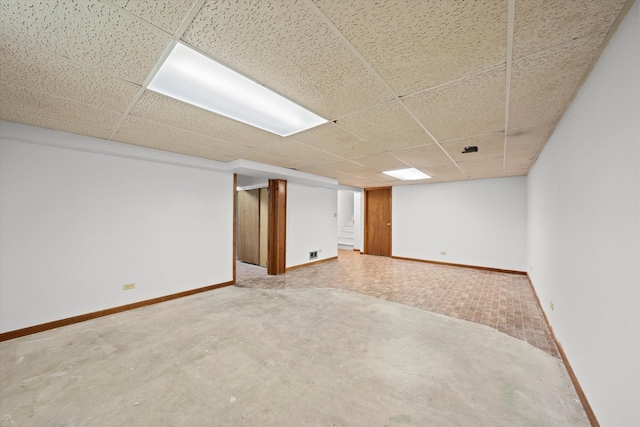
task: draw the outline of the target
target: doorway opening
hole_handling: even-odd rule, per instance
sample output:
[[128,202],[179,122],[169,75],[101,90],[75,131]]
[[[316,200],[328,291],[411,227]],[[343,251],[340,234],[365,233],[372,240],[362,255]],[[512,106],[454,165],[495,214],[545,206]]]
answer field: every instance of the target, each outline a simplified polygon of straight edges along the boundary
[[260,276],[267,274],[268,242],[268,218],[269,214],[268,203],[269,187],[247,189],[239,187],[236,192],[237,202],[237,229],[236,262],[237,280]]
[[238,175],[236,179],[236,208],[235,259],[236,281],[267,274],[274,275],[285,273],[286,233],[286,194],[287,182],[283,180],[258,178]]

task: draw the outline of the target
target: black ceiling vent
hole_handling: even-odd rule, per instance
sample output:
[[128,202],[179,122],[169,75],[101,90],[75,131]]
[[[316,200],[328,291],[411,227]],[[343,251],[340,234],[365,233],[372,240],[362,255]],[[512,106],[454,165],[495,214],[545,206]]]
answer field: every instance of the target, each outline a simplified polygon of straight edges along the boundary
[[463,154],[470,153],[478,152],[478,147],[476,146],[466,146],[462,152]]

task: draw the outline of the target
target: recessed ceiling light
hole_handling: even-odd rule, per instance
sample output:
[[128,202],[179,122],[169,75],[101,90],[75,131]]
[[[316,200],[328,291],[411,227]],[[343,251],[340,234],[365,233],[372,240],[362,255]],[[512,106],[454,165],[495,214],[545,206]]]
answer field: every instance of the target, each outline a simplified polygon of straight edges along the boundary
[[428,179],[432,177],[424,173],[417,169],[413,168],[408,168],[406,169],[387,171],[383,172],[383,173],[391,176],[401,180],[413,180]]
[[149,84],[148,89],[225,116],[284,137],[316,126],[328,121],[248,78],[232,70],[180,43],[176,44]]

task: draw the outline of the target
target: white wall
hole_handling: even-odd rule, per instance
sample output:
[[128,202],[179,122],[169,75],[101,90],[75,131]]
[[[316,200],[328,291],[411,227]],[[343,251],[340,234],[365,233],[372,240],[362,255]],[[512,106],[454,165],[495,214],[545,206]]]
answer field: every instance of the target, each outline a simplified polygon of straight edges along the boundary
[[[204,169],[140,160],[139,156],[156,151],[66,133],[2,122],[3,132],[0,141],[0,331],[4,332],[232,280],[233,175]],[[71,141],[80,147],[100,147],[122,155],[108,155],[47,145],[47,139],[63,145]],[[186,157],[165,153],[158,155],[168,162]],[[9,129],[22,140],[37,140],[38,144],[20,142],[6,134]],[[122,284],[136,282],[135,290],[123,291]],[[127,158],[127,153],[136,153],[134,158]]]
[[[336,216],[337,210],[337,190],[302,185],[288,182],[287,189],[286,267],[291,267],[337,256],[337,220]],[[318,260],[309,260],[310,251],[318,251]]]
[[[503,178],[392,187],[392,252],[394,256],[512,270],[526,271],[526,177],[509,177]],[[442,250],[447,255],[441,255]]]
[[340,232],[344,226],[348,224],[350,220],[354,217],[354,192],[345,190],[337,190],[337,232]]
[[363,210],[363,195],[362,191],[354,193],[354,250],[357,249],[362,252],[364,249],[363,241],[364,231],[364,226],[363,219],[364,215]]
[[[640,318],[638,311],[640,300],[640,14],[640,4],[636,2],[558,126],[530,173],[528,180],[529,205],[528,220],[528,262],[531,278],[552,326],[601,425],[606,426],[623,426],[640,425]],[[555,310],[550,310],[550,302],[554,302]]]

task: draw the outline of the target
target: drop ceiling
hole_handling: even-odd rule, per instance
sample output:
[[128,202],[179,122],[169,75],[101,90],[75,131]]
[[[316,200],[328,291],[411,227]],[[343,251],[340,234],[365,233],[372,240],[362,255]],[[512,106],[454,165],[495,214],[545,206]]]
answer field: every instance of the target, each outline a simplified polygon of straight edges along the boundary
[[[633,0],[479,0],[475,1],[357,0],[257,0],[247,1],[188,0],[1,0],[0,5],[0,119],[226,162],[244,159],[337,179],[342,186],[369,187],[526,175]],[[146,89],[169,45],[176,40],[186,44],[329,120],[326,124],[284,138],[154,93]],[[381,172],[414,167],[433,177],[429,180],[402,182]],[[460,154],[467,145],[479,146],[478,153]]]

